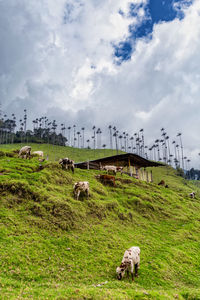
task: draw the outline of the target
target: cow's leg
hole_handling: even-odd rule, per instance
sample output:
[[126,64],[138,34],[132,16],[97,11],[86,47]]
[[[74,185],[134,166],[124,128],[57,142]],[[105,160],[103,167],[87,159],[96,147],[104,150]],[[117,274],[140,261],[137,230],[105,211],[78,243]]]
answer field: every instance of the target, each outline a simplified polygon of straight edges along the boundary
[[79,200],[80,190],[78,190],[77,193],[77,200]]
[[139,263],[135,264],[135,276],[138,277],[138,266],[139,268],[138,264]]
[[89,199],[89,190],[87,188],[87,199]]
[[133,262],[131,260],[131,273],[132,281],[134,281],[134,277],[133,268]]
[[129,279],[129,270],[127,270],[127,276]]

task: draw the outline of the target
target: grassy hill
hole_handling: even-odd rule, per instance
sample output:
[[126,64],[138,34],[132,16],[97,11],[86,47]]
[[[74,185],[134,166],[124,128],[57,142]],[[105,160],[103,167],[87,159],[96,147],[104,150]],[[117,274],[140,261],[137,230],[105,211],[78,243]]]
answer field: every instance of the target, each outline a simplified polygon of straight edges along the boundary
[[[75,174],[62,170],[57,162],[44,162],[40,171],[38,159],[25,160],[20,159],[12,152],[13,146],[0,148],[0,179],[0,265],[1,269],[0,288],[1,299],[200,299],[200,245],[199,241],[200,223],[200,187],[176,175],[176,171],[169,167],[152,168],[155,183],[146,183],[124,175],[117,175],[116,187],[103,186],[95,177],[100,172],[93,170],[75,170]],[[120,264],[124,252],[129,246],[139,245],[141,249],[141,265],[138,277],[133,284],[126,278],[121,281],[117,280],[115,274],[116,267]],[[79,180],[89,180],[91,193],[89,200],[82,196],[78,202],[73,197],[73,184]],[[87,159],[86,150],[75,149],[73,158],[79,161]],[[71,157],[66,147],[54,147],[54,151],[60,149],[56,156],[67,156]],[[156,185],[162,178],[169,185],[169,189]],[[187,194],[193,190],[197,191],[196,199],[190,199]],[[47,145],[34,145],[34,150],[44,150]],[[54,160],[54,152],[49,151],[49,157]]]
[[[32,151],[36,151],[40,150],[43,151],[45,156],[49,155],[48,156],[49,161],[58,161],[60,158],[69,157],[77,162],[85,161],[88,160],[92,160],[107,156],[109,156],[117,154],[116,150],[104,149],[81,149],[70,147],[66,147],[49,144],[43,144],[27,143],[32,147]],[[23,144],[19,143],[21,144],[10,144],[0,145],[0,149],[4,151],[9,150],[7,151],[14,149],[19,149],[27,144]],[[119,153],[124,153],[121,151],[119,151]]]

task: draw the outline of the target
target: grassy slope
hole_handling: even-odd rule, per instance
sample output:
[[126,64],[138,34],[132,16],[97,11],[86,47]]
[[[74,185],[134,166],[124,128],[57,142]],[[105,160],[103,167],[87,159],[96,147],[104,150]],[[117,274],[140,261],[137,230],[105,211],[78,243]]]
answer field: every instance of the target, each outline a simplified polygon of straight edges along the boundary
[[[6,156],[0,157],[0,255],[1,277],[0,284],[2,299],[30,298],[39,299],[109,299],[180,299],[200,299],[200,249],[199,245],[200,217],[199,187],[195,186],[197,193],[197,198],[193,200],[188,198],[188,193],[194,189],[193,185],[176,176],[174,170],[170,168],[153,168],[155,183],[151,184],[136,180],[124,175],[117,175],[117,188],[104,186],[94,178],[98,171],[76,170],[75,175],[60,169],[57,163],[44,163],[44,169],[40,172],[37,158],[28,161],[12,157]],[[120,263],[125,249],[136,244],[141,247],[141,261],[140,276],[133,284],[126,278],[120,282],[115,279],[115,269]],[[90,181],[91,195],[89,201],[82,197],[79,201],[73,200],[73,183],[78,180],[86,180]],[[166,189],[157,185],[159,179],[164,179],[170,188]],[[86,158],[84,153],[81,159],[81,150],[76,150],[81,160]],[[99,287],[95,287],[99,283],[106,283]]]
[[[63,157],[69,157],[77,162],[80,162],[88,160],[92,160],[106,156],[116,155],[116,150],[104,149],[99,150],[101,149],[96,150],[90,149],[81,149],[70,147],[66,147],[48,144],[42,144],[28,143],[32,148],[33,152],[39,150],[43,151],[45,156],[48,155],[50,161],[56,161]],[[5,150],[19,149],[23,146],[27,145],[25,144],[8,144],[6,145],[1,145],[0,149],[3,150],[7,151]],[[122,153],[120,150],[119,153],[121,152]]]

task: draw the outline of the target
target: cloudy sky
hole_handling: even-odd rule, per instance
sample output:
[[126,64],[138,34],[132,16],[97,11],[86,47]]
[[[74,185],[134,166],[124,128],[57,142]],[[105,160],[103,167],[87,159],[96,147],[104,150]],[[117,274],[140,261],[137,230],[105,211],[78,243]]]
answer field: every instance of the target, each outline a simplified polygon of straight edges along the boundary
[[200,149],[199,137],[200,89],[200,0],[193,0],[56,0],[0,0],[0,98],[2,111],[10,115],[14,112],[18,118],[23,116],[23,109],[27,108],[29,121],[39,116],[46,116],[64,123],[68,126],[75,124],[89,128],[95,125],[105,131],[109,124],[115,125],[119,131],[127,131],[130,135],[144,127],[146,142],[149,146],[156,138],[160,138],[161,133],[160,129],[164,127],[172,141],[178,132],[182,132],[183,143],[185,147],[185,155],[192,159],[192,165],[200,168],[200,160],[198,156]]

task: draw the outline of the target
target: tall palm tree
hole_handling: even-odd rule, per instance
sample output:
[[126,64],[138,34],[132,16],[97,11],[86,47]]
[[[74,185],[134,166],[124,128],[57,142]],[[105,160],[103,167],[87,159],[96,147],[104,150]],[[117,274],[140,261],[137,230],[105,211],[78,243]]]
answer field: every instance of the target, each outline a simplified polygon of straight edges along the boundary
[[74,132],[73,143],[73,147],[75,147],[76,137],[76,125],[73,125]]
[[122,135],[118,135],[120,136],[118,137],[120,142],[120,148],[122,151],[122,140],[123,136]]
[[144,129],[140,129],[141,137],[141,156],[144,156]]
[[110,125],[107,127],[109,128],[110,138],[110,149],[113,149],[112,134],[112,126]]
[[177,167],[177,159],[176,146],[176,142],[175,139],[172,143],[174,146],[174,157],[175,167]]
[[88,145],[87,146],[88,150],[90,147],[89,145],[90,141],[88,138],[87,141],[86,141]]
[[133,143],[134,137],[132,137],[134,136],[130,137],[131,145],[131,152],[133,152]]
[[118,155],[118,144],[117,139],[118,133],[116,130],[113,135],[113,136],[115,139],[116,147],[116,151]]
[[92,136],[94,143],[94,149],[96,149],[96,131],[95,133],[96,126],[94,125],[92,129],[93,129],[93,138]]
[[104,150],[104,155],[105,157],[105,152],[106,144],[103,144],[102,146]]
[[68,130],[68,143],[70,147],[71,145],[71,127],[69,125]]
[[177,143],[176,147],[177,151],[177,155],[178,167],[180,167],[180,155],[179,150],[179,146]]
[[179,132],[177,135],[178,138],[179,136],[180,140],[181,151],[182,163],[182,168],[184,171],[184,158],[183,149],[182,138],[181,137],[182,133]]
[[85,128],[83,127],[81,128],[82,132],[82,148],[84,148],[84,134]]
[[171,160],[170,157],[171,155],[170,150],[169,137],[170,136],[166,136],[166,139],[168,147],[168,161],[170,165]]
[[77,134],[78,138],[78,148],[80,148],[80,132],[78,130]]

